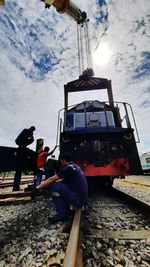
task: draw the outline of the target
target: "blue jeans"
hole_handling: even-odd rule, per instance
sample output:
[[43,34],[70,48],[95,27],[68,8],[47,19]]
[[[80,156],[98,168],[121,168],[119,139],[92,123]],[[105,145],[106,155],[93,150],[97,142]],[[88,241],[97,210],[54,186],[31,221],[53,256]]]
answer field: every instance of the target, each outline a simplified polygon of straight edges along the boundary
[[37,170],[37,171],[34,176],[34,183],[35,187],[41,184],[43,172],[42,170]]
[[69,215],[70,209],[70,205],[72,205],[78,208],[81,208],[82,206],[80,199],[77,193],[72,191],[71,190],[67,185],[57,182],[59,183],[55,183],[50,186],[49,187],[52,193],[52,197],[58,216],[63,217],[61,218],[68,217]]

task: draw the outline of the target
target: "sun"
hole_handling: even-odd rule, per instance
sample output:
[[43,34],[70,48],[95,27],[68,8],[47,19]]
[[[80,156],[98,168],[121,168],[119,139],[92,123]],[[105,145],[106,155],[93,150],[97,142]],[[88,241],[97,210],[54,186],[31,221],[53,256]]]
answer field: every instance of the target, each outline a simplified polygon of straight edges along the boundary
[[105,42],[101,43],[100,43],[98,47],[95,52],[94,51],[92,58],[93,56],[93,61],[94,65],[102,66],[108,64],[112,55],[112,53],[111,49],[108,44],[109,43],[103,43]]

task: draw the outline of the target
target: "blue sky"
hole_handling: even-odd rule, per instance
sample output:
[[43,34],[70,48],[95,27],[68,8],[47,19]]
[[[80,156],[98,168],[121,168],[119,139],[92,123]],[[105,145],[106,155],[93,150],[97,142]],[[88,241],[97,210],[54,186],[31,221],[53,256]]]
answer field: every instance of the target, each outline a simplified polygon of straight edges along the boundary
[[[53,148],[56,142],[58,110],[62,108],[64,104],[63,92],[64,86],[67,82],[78,78],[78,69],[76,27],[76,23],[66,15],[59,15],[54,8],[45,9],[43,2],[36,0],[29,1],[25,0],[6,0],[5,6],[0,9],[0,98],[1,102],[0,109],[1,124],[0,133],[0,145],[9,146],[15,146],[15,138],[23,128],[27,128],[32,125],[36,125],[35,139],[42,137],[45,139],[45,144]],[[123,101],[128,102],[132,105],[141,141],[138,145],[139,154],[150,151],[150,87],[149,82],[150,78],[150,48],[149,44],[150,32],[150,0],[105,0],[82,0],[84,1],[75,0],[76,3],[81,9],[86,11],[90,20],[89,27],[95,76],[111,79],[113,88],[114,99],[117,101]],[[96,99],[100,100],[97,91],[92,96],[88,93],[78,94],[74,94],[70,99],[70,104],[79,102],[86,99]],[[35,149],[35,143],[29,147]],[[104,93],[101,97],[105,97]]]

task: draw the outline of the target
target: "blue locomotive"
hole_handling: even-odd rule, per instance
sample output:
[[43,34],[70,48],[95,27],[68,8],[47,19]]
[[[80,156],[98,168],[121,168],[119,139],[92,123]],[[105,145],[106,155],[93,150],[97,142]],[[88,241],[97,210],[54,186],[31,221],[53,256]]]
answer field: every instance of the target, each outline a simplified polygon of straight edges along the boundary
[[[124,102],[114,102],[111,84],[110,80],[102,78],[81,75],[79,79],[68,83],[64,87],[64,98],[65,102],[64,109],[59,112],[59,116],[60,134],[59,138],[60,142],[60,153],[67,152],[71,154],[75,162],[79,164],[87,178],[91,179],[95,177],[104,183],[112,184],[115,177],[119,177],[123,178],[127,175],[137,174],[141,174],[142,170],[136,143],[134,134],[134,130],[130,123],[134,124],[138,142],[139,138],[132,109],[130,105]],[[68,102],[68,94],[73,92],[99,90],[101,90],[106,88],[108,95],[108,102],[102,102],[98,100],[87,100],[75,105],[69,107]]]

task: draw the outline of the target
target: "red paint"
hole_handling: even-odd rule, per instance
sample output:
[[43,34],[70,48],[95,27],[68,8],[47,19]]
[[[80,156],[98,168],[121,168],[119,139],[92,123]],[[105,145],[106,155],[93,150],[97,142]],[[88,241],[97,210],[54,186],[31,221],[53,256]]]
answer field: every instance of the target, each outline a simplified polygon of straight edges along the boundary
[[103,176],[128,175],[130,174],[130,171],[129,162],[127,158],[119,158],[112,160],[112,161],[104,166],[100,167],[94,166],[94,164],[89,164],[85,162],[83,163],[78,162],[78,163],[82,169],[86,177],[87,176]]

